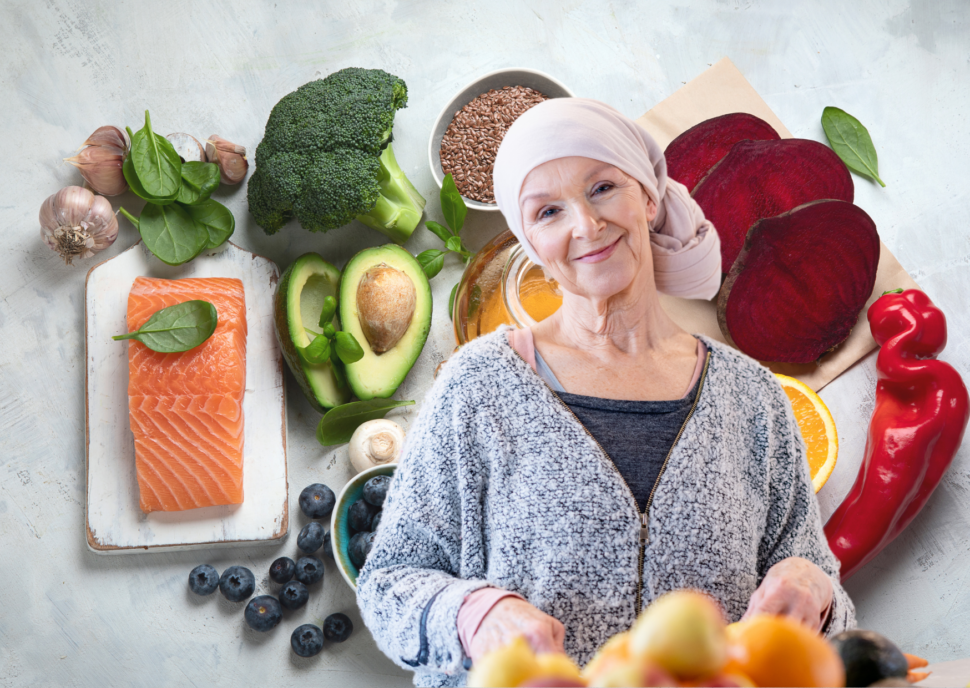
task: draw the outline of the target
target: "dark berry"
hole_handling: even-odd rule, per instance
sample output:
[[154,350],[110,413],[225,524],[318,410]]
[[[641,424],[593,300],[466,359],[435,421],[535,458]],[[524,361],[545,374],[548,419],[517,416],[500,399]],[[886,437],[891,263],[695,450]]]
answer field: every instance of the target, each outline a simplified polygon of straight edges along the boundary
[[358,533],[351,537],[348,546],[348,554],[353,564],[359,569],[363,567],[367,557],[371,550],[375,534],[371,532]]
[[379,510],[363,499],[359,499],[352,504],[348,511],[348,523],[352,531],[357,532],[369,531],[371,527],[371,522],[374,515]]
[[284,584],[292,579],[295,571],[295,562],[291,559],[287,557],[280,557],[273,562],[270,567],[269,573],[270,579],[279,584]]
[[216,569],[210,565],[203,564],[196,567],[190,572],[188,582],[190,588],[195,594],[205,596],[213,593],[219,586],[219,575]]
[[294,653],[302,657],[310,657],[319,653],[323,649],[324,635],[320,628],[312,624],[303,624],[295,629],[291,636],[291,647]]
[[304,488],[299,497],[299,505],[304,514],[309,518],[325,518],[330,514],[336,502],[336,498],[333,491],[325,485],[319,483],[315,483]]
[[231,566],[224,571],[219,581],[219,586],[222,593],[227,599],[234,602],[238,602],[246,599],[251,596],[255,589],[255,579],[253,574],[248,568],[241,566]]
[[391,481],[391,476],[387,475],[378,475],[369,479],[365,484],[363,488],[363,498],[370,504],[378,508],[382,507],[384,501]]
[[325,535],[323,546],[323,550],[324,554],[332,559],[334,558],[332,548],[331,536],[330,531],[327,531]]
[[376,513],[372,519],[371,524],[371,531],[376,533],[380,522],[383,511],[381,510]]
[[298,580],[292,580],[287,583],[280,589],[279,596],[280,605],[288,609],[296,609],[301,607],[306,604],[309,595],[306,586]]
[[313,521],[303,527],[298,536],[297,543],[299,549],[308,554],[314,553],[323,545],[325,534],[323,526],[319,522]]
[[343,642],[350,636],[353,630],[353,625],[351,619],[343,613],[334,613],[326,618],[323,625],[323,635],[328,641],[335,642]]
[[280,602],[274,597],[270,595],[260,595],[250,600],[245,609],[244,617],[247,623],[253,630],[261,632],[268,632],[278,625],[282,617]]
[[295,576],[298,581],[308,586],[313,584],[323,579],[324,575],[324,569],[323,562],[318,558],[311,556],[306,556],[299,559],[296,563],[296,569]]

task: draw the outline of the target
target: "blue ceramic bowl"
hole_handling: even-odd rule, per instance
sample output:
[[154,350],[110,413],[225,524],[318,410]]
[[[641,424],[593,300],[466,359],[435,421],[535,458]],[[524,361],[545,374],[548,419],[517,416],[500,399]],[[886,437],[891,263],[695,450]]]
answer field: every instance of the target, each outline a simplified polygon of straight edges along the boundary
[[338,497],[331,518],[331,544],[336,565],[342,577],[352,589],[356,590],[356,581],[359,574],[358,568],[352,563],[348,554],[348,545],[352,535],[348,523],[348,511],[352,504],[362,497],[364,484],[371,478],[378,475],[393,475],[397,465],[392,463],[372,467],[360,473],[345,485]]

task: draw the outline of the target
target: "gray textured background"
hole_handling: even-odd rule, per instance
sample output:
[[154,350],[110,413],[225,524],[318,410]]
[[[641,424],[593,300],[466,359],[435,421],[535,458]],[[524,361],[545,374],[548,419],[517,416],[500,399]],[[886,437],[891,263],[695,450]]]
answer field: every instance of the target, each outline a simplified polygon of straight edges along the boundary
[[[344,450],[322,450],[312,438],[316,415],[291,383],[288,398],[291,535],[281,547],[105,557],[87,552],[84,540],[83,277],[96,258],[68,268],[38,238],[37,209],[47,196],[81,178],[62,161],[99,125],[139,126],[149,108],[158,132],[185,131],[200,137],[215,133],[254,149],[274,102],[305,82],[346,66],[381,67],[407,79],[411,103],[397,116],[395,150],[404,170],[435,207],[436,193],[426,156],[429,128],[446,100],[475,76],[497,68],[522,65],[551,73],[581,95],[605,100],[635,118],[722,57],[730,57],[794,135],[825,141],[818,119],[825,105],[838,105],[864,121],[877,145],[885,190],[856,177],[856,201],[875,219],[884,242],[948,316],[951,340],[943,357],[970,379],[968,180],[970,89],[970,14],[967,1],[775,2],[732,0],[696,2],[317,2],[106,2],[5,0],[0,8],[0,121],[3,156],[0,222],[8,244],[0,254],[0,434],[3,438],[0,478],[0,685],[294,684],[311,679],[348,685],[407,684],[407,675],[382,656],[360,624],[352,595],[329,563],[323,592],[269,635],[254,634],[245,626],[239,608],[220,599],[195,600],[184,584],[189,569],[206,559],[220,569],[238,562],[252,567],[262,590],[271,559],[295,553],[295,533],[304,522],[295,505],[299,488],[318,479],[337,489],[349,478]],[[932,501],[905,534],[848,584],[862,625],[882,632],[910,651],[940,661],[970,655],[968,504],[970,457],[965,446]],[[216,192],[238,218],[234,241],[285,266],[304,251],[317,251],[339,266],[362,247],[383,243],[383,237],[357,224],[322,237],[292,226],[269,238],[247,217],[244,186]],[[859,467],[876,380],[872,355],[822,391],[838,425],[842,447],[838,468],[819,498],[827,514],[841,499]],[[400,395],[417,399],[430,383],[432,368],[454,345],[444,305],[461,268],[452,259],[433,283],[436,308],[431,339]],[[291,655],[287,636],[298,623],[318,621],[333,611],[347,611],[359,626],[353,638],[308,661]],[[502,227],[495,215],[470,214],[466,242],[477,249]],[[123,219],[119,239],[101,258],[111,257],[135,242],[138,233]],[[406,246],[415,254],[438,241],[421,229]],[[136,212],[142,203],[127,194],[114,201]]]

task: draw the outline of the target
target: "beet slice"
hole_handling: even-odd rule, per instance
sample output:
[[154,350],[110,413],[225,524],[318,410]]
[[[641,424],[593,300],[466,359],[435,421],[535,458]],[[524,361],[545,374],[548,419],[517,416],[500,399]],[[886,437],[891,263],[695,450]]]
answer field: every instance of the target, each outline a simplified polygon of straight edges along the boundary
[[757,221],[783,213],[815,200],[830,199],[853,202],[853,184],[848,168],[831,149],[818,142],[802,139],[784,139],[776,141],[741,141],[718,163],[693,191],[692,196],[718,231],[721,245],[722,272],[729,272],[741,248],[749,228]]
[[875,224],[865,211],[846,201],[823,200],[803,205],[787,213],[757,222],[749,231],[742,250],[722,287],[717,304],[718,321],[723,334],[741,351],[761,361],[774,362],[808,363],[846,339],[873,290],[880,251],[880,243]]
[[665,151],[668,176],[685,185],[691,192],[714,165],[726,155],[737,142],[744,140],[779,140],[780,136],[771,125],[756,116],[745,113],[731,113],[706,120],[687,130],[670,142]]

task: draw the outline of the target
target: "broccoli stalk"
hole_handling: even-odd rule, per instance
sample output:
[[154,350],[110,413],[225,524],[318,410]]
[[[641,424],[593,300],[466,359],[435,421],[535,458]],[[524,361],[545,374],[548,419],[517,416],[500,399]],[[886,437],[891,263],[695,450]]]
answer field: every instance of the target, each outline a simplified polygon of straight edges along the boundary
[[355,217],[362,223],[384,234],[397,243],[404,243],[410,236],[420,221],[426,202],[401,169],[396,160],[392,147],[389,143],[384,149],[380,157],[380,169],[378,177],[380,188],[380,196],[371,212]]

